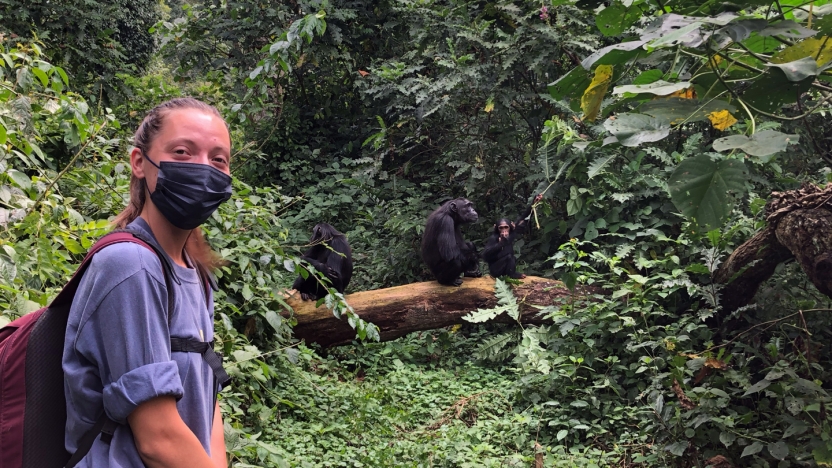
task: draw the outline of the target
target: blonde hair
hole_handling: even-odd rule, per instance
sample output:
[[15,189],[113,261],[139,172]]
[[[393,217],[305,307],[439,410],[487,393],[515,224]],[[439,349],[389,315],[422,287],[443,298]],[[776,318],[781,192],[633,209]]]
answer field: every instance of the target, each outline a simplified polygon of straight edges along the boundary
[[[215,107],[194,98],[187,97],[172,99],[156,106],[146,115],[134,135],[133,145],[146,154],[165,122],[165,118],[173,111],[183,109],[193,109],[217,116],[224,121],[220,113]],[[145,205],[147,196],[146,180],[131,174],[129,190],[129,202],[123,211],[116,216],[113,222],[116,228],[122,229],[139,217]],[[213,251],[205,238],[201,227],[193,229],[185,245],[185,252],[196,262],[208,269],[213,270],[222,265],[223,261],[219,255]]]

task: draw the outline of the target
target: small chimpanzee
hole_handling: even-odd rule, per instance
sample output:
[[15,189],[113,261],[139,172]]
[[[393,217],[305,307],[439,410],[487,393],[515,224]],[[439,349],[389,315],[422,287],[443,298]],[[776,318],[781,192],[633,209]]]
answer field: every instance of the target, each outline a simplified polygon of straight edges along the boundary
[[505,218],[498,220],[494,227],[493,233],[489,238],[483,251],[483,258],[489,265],[489,273],[495,278],[506,275],[516,279],[525,278],[525,275],[516,272],[516,260],[514,254],[513,245],[516,235],[524,233],[528,223],[527,219],[531,213],[533,205],[542,199],[543,194],[538,194],[526,211],[516,222],[512,222]]
[[[322,273],[331,281],[332,285],[338,292],[343,293],[352,277],[353,266],[350,246],[344,234],[338,231],[328,223],[319,223],[313,229],[310,243],[312,247],[304,253],[302,259],[310,264],[318,271]],[[300,293],[303,300],[315,300],[326,295],[327,291],[312,274],[305,279],[301,275],[297,278],[292,287]]]
[[422,257],[440,284],[458,286],[462,284],[460,273],[474,277],[480,276],[478,254],[473,244],[469,241],[464,241],[460,229],[460,224],[475,222],[478,218],[473,203],[464,198],[458,198],[445,203],[437,209],[428,217],[422,241],[421,250]]

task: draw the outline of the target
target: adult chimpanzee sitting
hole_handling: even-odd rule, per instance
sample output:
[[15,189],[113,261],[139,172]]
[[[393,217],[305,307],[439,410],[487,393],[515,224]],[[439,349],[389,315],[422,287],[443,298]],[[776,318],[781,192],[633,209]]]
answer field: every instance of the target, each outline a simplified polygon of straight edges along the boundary
[[[319,223],[313,229],[310,241],[311,247],[301,258],[327,277],[338,292],[343,293],[352,277],[353,266],[350,246],[344,234],[338,231],[332,226],[326,223]],[[326,295],[327,291],[315,275],[310,274],[305,280],[301,275],[297,278],[292,287],[300,293],[303,300],[315,300]]]
[[505,218],[498,220],[494,227],[493,233],[489,238],[483,251],[483,258],[489,265],[489,271],[492,277],[508,276],[516,279],[525,278],[525,274],[516,273],[516,260],[514,253],[513,244],[517,235],[524,233],[528,223],[527,219],[531,213],[533,205],[542,199],[543,194],[538,194],[525,212],[516,222],[512,222]]
[[464,241],[460,229],[460,224],[475,222],[478,218],[473,203],[464,198],[458,198],[445,203],[438,208],[428,217],[422,241],[421,250],[422,257],[440,284],[458,286],[462,284],[460,274],[465,272],[465,276],[480,276],[478,254],[473,244],[469,241]]

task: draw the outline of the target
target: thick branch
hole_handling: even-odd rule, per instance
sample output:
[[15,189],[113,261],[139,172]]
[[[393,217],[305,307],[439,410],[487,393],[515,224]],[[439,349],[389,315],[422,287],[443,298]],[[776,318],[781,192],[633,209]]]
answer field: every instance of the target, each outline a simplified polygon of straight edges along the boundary
[[721,296],[721,305],[725,311],[732,311],[751,302],[760,285],[773,274],[778,264],[793,257],[791,252],[778,242],[774,227],[767,227],[736,249],[718,271],[715,278],[718,283],[727,284]]
[[[389,288],[355,293],[346,296],[347,301],[361,318],[378,326],[382,341],[388,341],[415,331],[428,330],[464,323],[461,317],[479,308],[491,308],[497,304],[494,289],[495,279],[488,277],[478,278],[465,278],[462,287],[443,286],[434,281],[411,284]],[[294,296],[286,301],[294,309],[297,322],[294,330],[297,337],[326,346],[346,344],[354,340],[355,332],[346,322],[336,319],[325,306],[314,308],[314,302],[301,300]],[[559,300],[567,300],[574,296],[561,282],[539,277],[527,277],[522,284],[514,288],[514,293],[521,305],[521,322],[526,323],[543,323],[538,314],[539,310],[533,305],[548,306]],[[513,321],[504,315],[496,320]]]

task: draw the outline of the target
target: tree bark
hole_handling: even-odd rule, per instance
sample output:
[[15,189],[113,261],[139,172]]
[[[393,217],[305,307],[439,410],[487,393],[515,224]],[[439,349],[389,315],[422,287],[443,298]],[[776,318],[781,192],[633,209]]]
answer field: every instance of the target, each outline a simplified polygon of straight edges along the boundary
[[715,280],[725,285],[721,295],[723,313],[729,313],[751,302],[760,285],[772,275],[777,265],[793,258],[797,260],[808,277],[820,292],[832,298],[832,210],[832,183],[822,189],[809,183],[799,189],[785,192],[773,192],[766,208],[766,227],[735,250],[715,275]]
[[778,264],[793,257],[791,252],[777,241],[774,227],[768,226],[735,250],[717,272],[715,279],[716,283],[726,284],[720,299],[720,303],[724,311],[730,312],[751,302],[762,283],[773,274]]
[[[435,329],[463,323],[462,317],[479,308],[492,308],[498,303],[494,291],[495,279],[488,277],[477,278],[464,278],[463,284],[458,287],[440,285],[435,281],[417,283],[377,290],[349,294],[344,298],[361,318],[379,327],[381,341],[388,341],[416,331]],[[343,320],[336,319],[330,310],[323,306],[315,308],[315,302],[301,300],[295,293],[286,302],[294,309],[297,322],[294,331],[297,337],[326,346],[348,344],[355,338],[355,331]],[[580,295],[572,293],[559,281],[529,276],[523,280],[523,284],[513,288],[520,305],[522,323],[539,324],[544,322],[535,306],[548,306],[557,302],[579,299]],[[503,314],[494,319],[498,321],[514,322]]]

